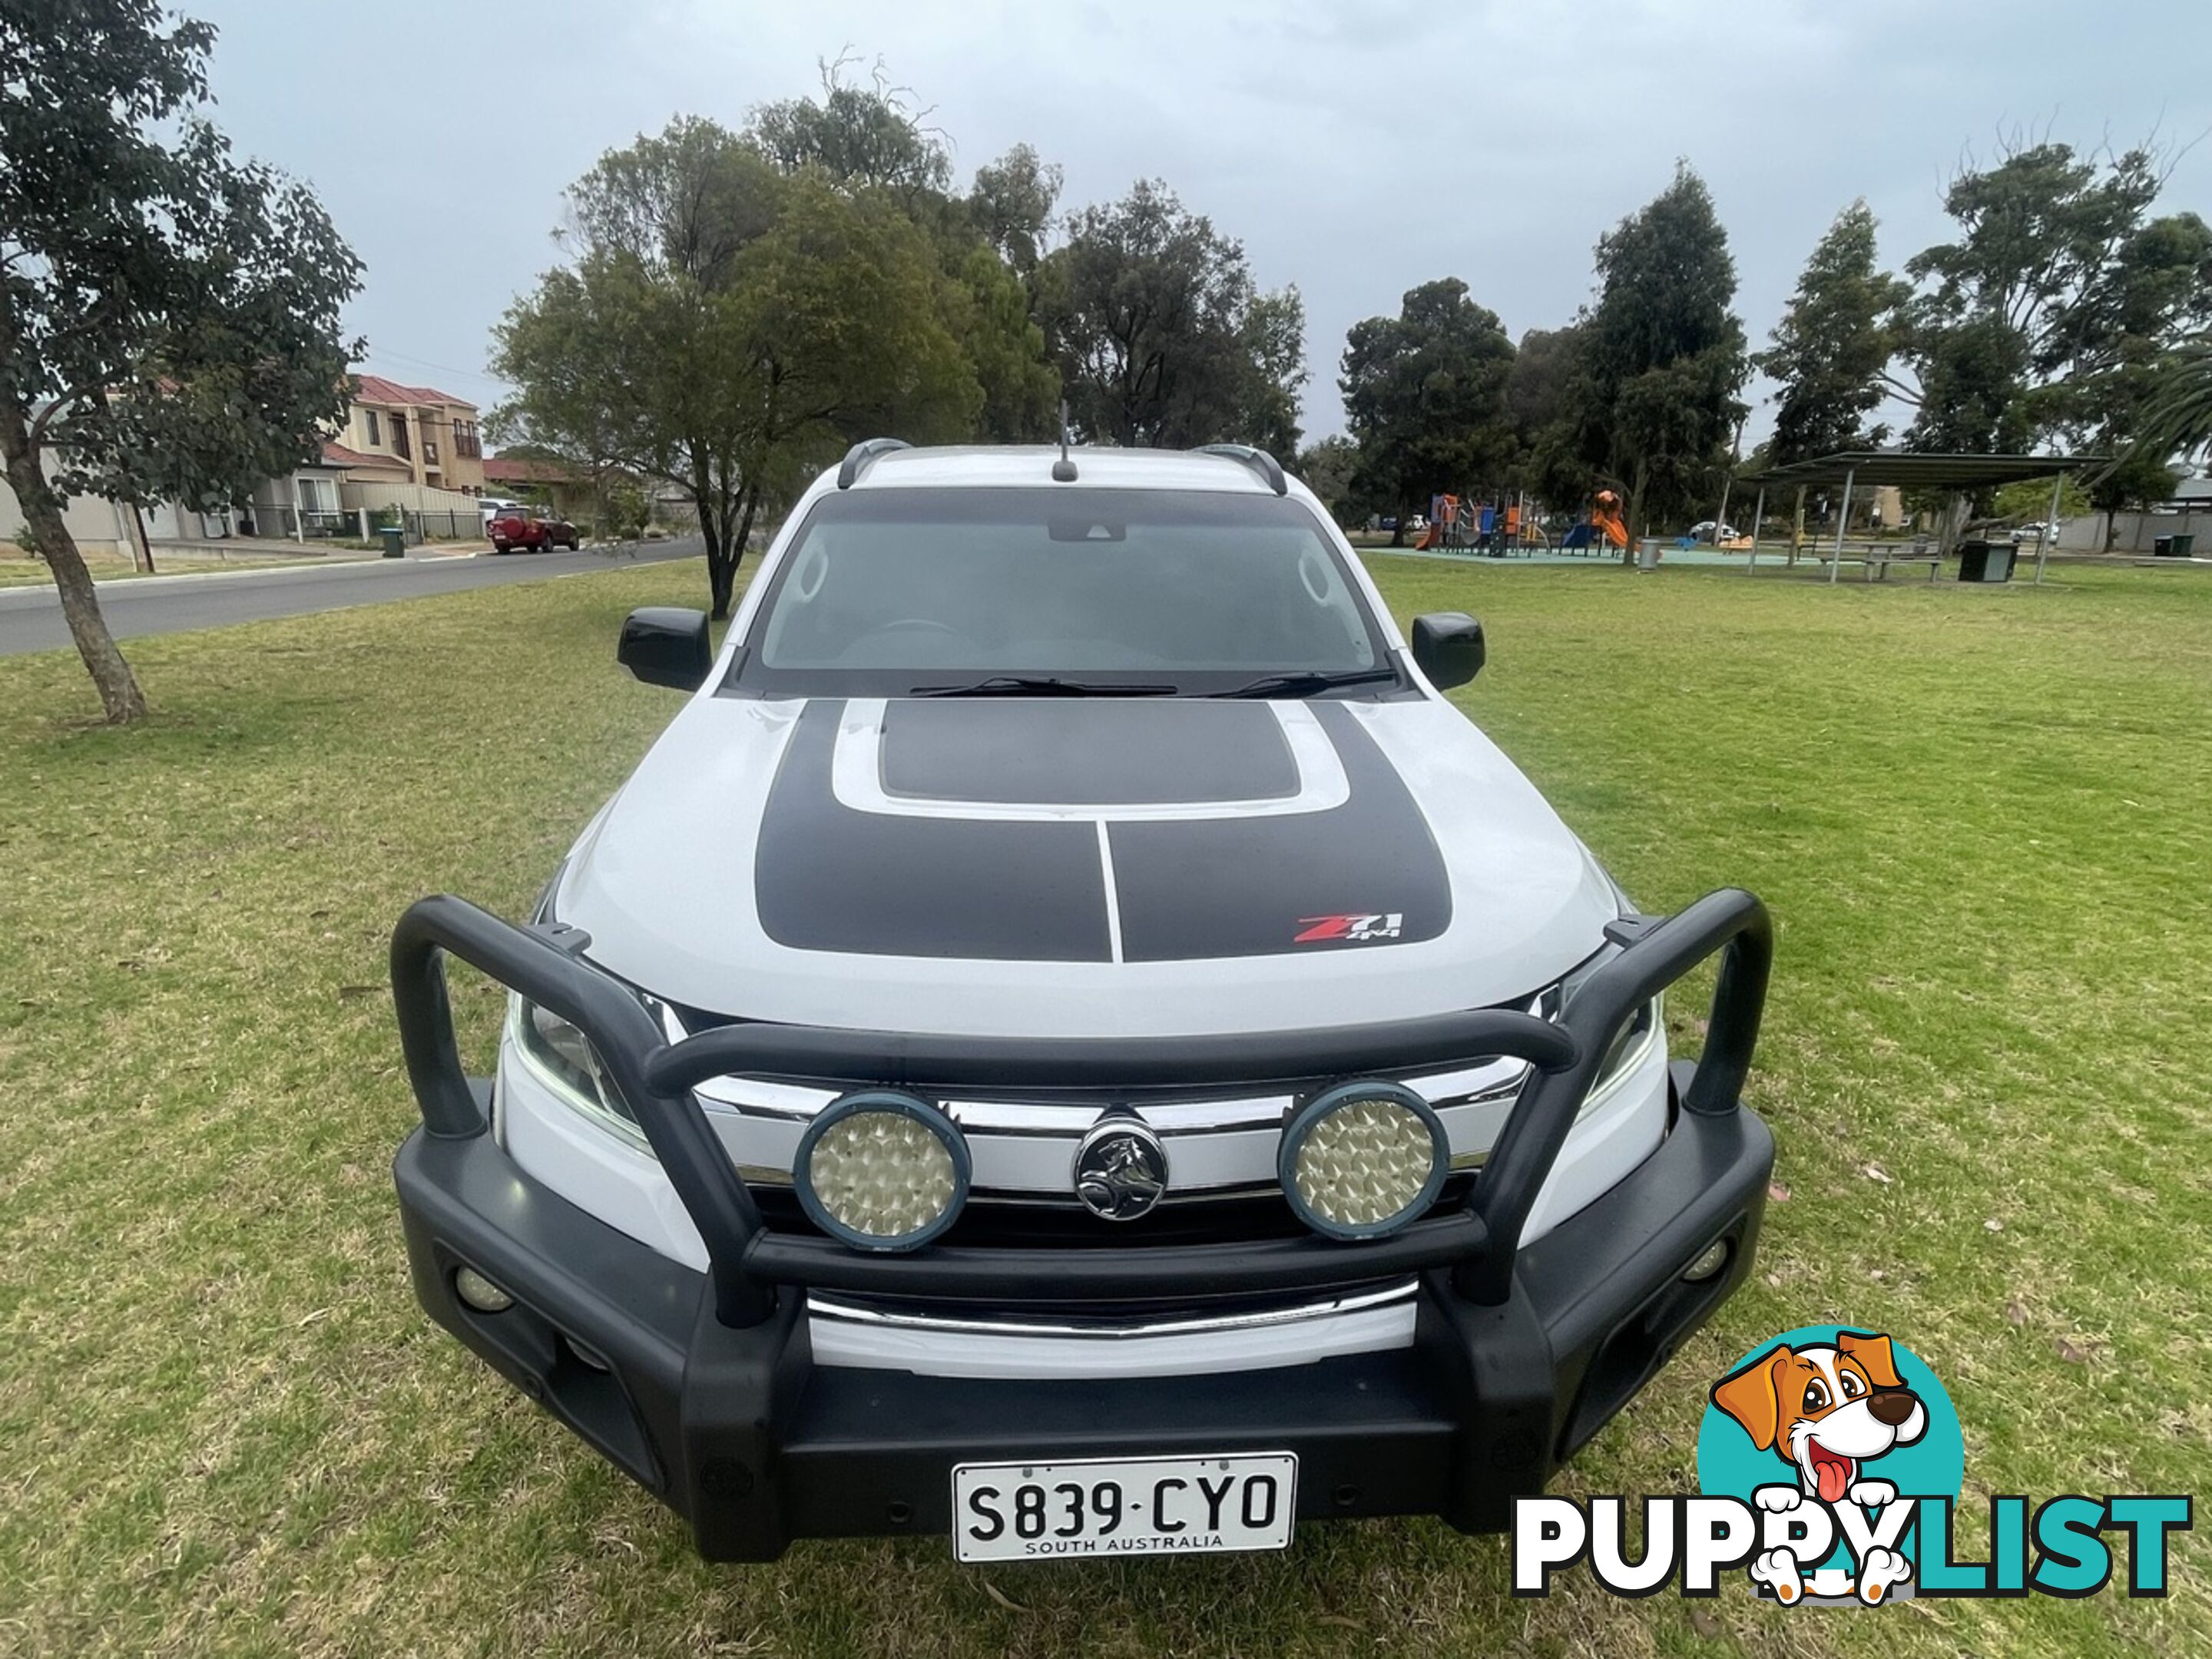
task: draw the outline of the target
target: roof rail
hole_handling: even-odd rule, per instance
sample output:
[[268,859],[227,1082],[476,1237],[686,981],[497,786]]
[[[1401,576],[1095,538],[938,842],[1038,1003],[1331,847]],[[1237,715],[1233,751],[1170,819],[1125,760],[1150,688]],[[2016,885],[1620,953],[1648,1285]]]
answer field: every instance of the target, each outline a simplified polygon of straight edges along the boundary
[[1282,467],[1272,455],[1264,451],[1250,446],[1224,443],[1201,446],[1196,453],[1221,456],[1249,467],[1279,496],[1287,495],[1287,482]]
[[858,442],[848,451],[840,466],[837,477],[837,488],[841,490],[848,489],[859,480],[873,461],[885,453],[913,447],[907,441],[894,438],[879,437]]

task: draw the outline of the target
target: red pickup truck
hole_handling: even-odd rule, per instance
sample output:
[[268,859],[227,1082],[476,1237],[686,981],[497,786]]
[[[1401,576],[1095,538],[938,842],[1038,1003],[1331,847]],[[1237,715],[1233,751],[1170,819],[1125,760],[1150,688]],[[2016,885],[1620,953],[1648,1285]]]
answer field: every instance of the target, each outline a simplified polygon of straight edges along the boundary
[[517,510],[491,519],[487,525],[487,532],[495,554],[504,554],[518,549],[534,551],[561,546],[573,550],[580,545],[578,530],[571,522]]

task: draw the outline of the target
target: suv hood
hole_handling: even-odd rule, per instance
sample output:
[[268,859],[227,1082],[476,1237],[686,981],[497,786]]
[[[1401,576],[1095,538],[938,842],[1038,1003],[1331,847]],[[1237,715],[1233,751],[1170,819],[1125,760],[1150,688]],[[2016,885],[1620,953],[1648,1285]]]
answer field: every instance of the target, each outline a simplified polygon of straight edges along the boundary
[[591,959],[678,1005],[744,1018],[850,1028],[1003,1036],[1139,1036],[1283,1030],[1406,1017],[1523,999],[1594,952],[1619,906],[1605,874],[1520,773],[1454,709],[1428,698],[1376,702],[1128,699],[766,700],[703,695],[690,702],[576,845],[555,895],[557,915],[592,935]]

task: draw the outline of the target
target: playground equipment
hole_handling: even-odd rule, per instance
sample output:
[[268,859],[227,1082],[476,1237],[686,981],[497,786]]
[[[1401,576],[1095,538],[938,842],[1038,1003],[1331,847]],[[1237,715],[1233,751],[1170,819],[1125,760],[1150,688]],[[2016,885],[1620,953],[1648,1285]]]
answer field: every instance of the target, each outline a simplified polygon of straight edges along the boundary
[[1501,556],[1514,551],[1548,550],[1551,540],[1522,499],[1486,503],[1449,494],[1432,497],[1430,529],[1416,545],[1417,550],[1462,551]]
[[1629,545],[1627,531],[1618,495],[1608,489],[1598,491],[1589,515],[1571,528],[1560,543],[1561,550],[1580,553],[1599,553],[1626,549]]
[[1416,550],[1431,550],[1438,547],[1450,545],[1449,538],[1456,523],[1460,509],[1459,498],[1448,494],[1432,497],[1428,528],[1416,545]]
[[1630,544],[1619,496],[1610,489],[1601,489],[1596,494],[1589,520],[1593,532],[1605,544],[1625,550]]

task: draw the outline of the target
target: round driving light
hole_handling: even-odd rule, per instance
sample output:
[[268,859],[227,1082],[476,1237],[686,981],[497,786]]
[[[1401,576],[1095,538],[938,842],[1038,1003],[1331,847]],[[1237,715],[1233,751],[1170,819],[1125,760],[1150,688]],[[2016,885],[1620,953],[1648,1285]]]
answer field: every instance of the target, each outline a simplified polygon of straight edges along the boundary
[[1304,1224],[1326,1236],[1344,1240],[1370,1239],[1392,1234],[1416,1218],[1437,1198],[1449,1166],[1449,1146],[1442,1123],[1424,1099],[1401,1085],[1377,1080],[1336,1085],[1297,1109],[1286,1127],[1279,1152],[1278,1172],[1286,1199]]
[[890,1091],[864,1091],[842,1097],[817,1115],[801,1139],[794,1164],[794,1185],[805,1212],[824,1232],[854,1248],[874,1251],[908,1251],[928,1243],[951,1224],[968,1194],[971,1164],[963,1137],[945,1112],[917,1098]]
[[471,1267],[461,1267],[454,1273],[454,1286],[457,1295],[467,1306],[479,1312],[492,1314],[506,1310],[513,1305],[513,1297]]

